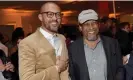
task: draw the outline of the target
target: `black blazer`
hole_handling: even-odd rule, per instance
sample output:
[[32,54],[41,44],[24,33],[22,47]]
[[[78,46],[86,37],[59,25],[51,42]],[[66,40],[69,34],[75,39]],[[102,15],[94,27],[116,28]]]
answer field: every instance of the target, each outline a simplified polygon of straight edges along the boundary
[[127,75],[126,73],[126,80],[133,80],[133,53],[131,54],[130,55],[129,62],[125,65],[126,71]]
[[118,41],[119,42],[122,54],[124,56],[128,54],[130,54],[130,53],[132,49],[132,43],[130,39],[129,33],[126,32],[122,30],[118,30],[118,32],[116,34],[116,38]]
[[[71,79],[72,80],[90,80],[89,75],[89,74],[86,61],[85,57],[84,46],[83,39],[82,37],[78,39],[70,45],[68,49],[69,55],[69,71]],[[122,73],[118,73],[120,74],[117,78],[117,79],[116,78],[116,74],[118,70],[119,72],[118,68],[121,67],[122,67],[122,59],[119,46],[117,41],[114,39],[108,37],[102,36],[101,37],[101,41],[102,41],[106,56],[107,62],[107,80],[109,80],[123,80],[119,78],[122,78],[123,74]]]

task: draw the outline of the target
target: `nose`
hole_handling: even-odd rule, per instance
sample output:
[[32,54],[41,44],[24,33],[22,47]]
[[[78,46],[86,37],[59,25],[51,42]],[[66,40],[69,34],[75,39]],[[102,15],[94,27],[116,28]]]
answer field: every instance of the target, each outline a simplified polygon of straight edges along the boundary
[[89,27],[89,29],[93,29],[93,26],[90,22]]
[[54,20],[57,20],[57,18],[55,14],[53,17]]

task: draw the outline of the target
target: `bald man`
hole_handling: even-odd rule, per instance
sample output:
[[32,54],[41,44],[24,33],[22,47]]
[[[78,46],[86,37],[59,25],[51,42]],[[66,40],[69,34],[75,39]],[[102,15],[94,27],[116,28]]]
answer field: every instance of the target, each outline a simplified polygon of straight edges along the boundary
[[20,80],[68,80],[68,54],[65,42],[65,37],[62,35],[57,33],[57,31],[61,23],[62,14],[60,8],[57,4],[50,2],[48,2],[43,5],[42,6],[40,10],[40,15],[39,13],[38,17],[41,22],[42,26],[37,29],[35,33],[32,34],[20,42],[19,47],[19,72]]

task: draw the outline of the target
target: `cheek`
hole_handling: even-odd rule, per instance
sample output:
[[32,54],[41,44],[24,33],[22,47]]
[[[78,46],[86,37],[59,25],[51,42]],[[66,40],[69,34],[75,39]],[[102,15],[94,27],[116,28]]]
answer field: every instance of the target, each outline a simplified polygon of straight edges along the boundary
[[98,28],[97,26],[96,31],[99,32],[99,27]]
[[57,22],[60,24],[62,20],[61,19],[57,19]]
[[99,26],[97,25],[93,28],[97,31],[99,31]]
[[46,23],[50,23],[51,20],[49,18],[45,17],[43,17],[43,22]]
[[88,31],[84,29],[83,28],[82,32],[86,37],[88,32]]

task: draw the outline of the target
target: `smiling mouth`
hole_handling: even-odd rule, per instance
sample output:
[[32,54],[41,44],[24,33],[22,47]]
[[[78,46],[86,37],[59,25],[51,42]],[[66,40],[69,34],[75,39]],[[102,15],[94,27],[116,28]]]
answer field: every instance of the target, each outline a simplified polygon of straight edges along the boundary
[[55,24],[54,25],[58,23],[54,22],[51,24]]
[[95,33],[95,31],[90,31],[87,33],[91,34]]

